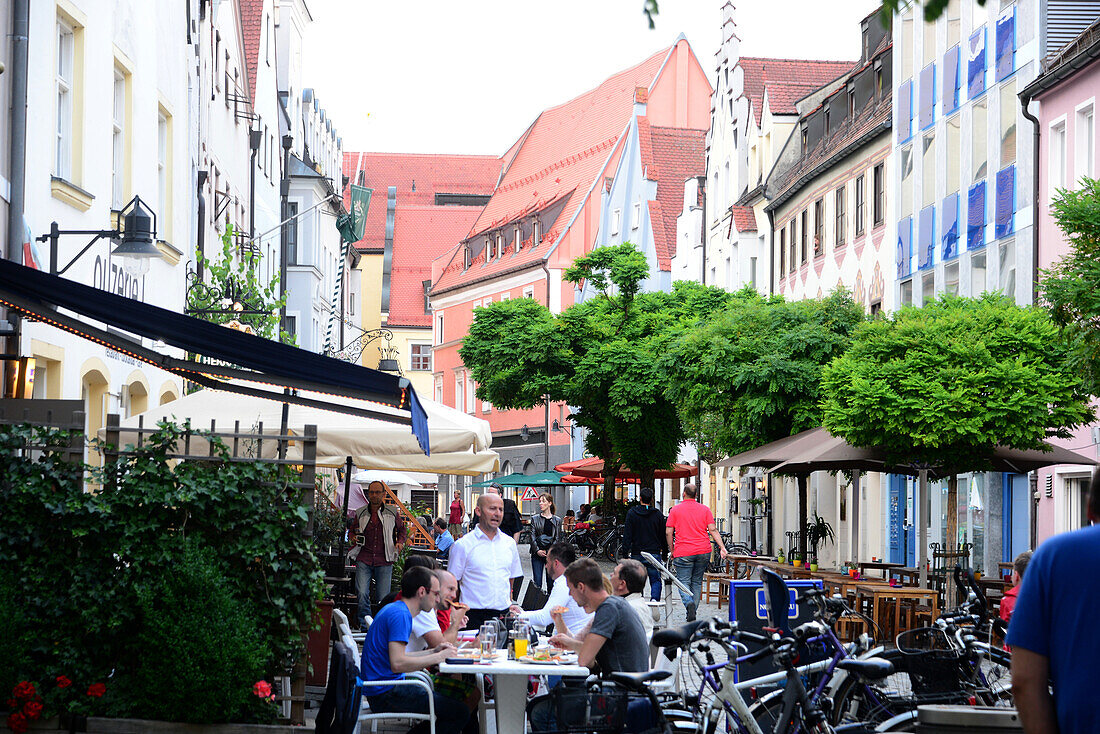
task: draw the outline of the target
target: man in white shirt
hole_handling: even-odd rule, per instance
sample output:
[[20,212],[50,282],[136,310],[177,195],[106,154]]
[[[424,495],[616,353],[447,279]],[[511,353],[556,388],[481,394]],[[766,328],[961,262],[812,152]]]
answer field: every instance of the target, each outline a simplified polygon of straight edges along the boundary
[[644,589],[647,573],[645,568],[639,561],[627,558],[621,560],[615,568],[610,578],[614,594],[625,599],[637,613],[644,628],[648,640],[652,637],[654,622],[652,614],[642,593]]
[[479,524],[451,547],[448,569],[457,579],[461,588],[460,599],[470,607],[467,616],[467,628],[477,629],[486,619],[503,617],[511,603],[512,579],[522,578],[522,570],[516,542],[509,536],[499,530],[504,511],[504,502],[498,494],[486,493],[478,497]]
[[593,615],[580,608],[570,594],[564,571],[577,557],[573,545],[563,542],[554,543],[548,550],[546,570],[553,581],[551,592],[547,601],[542,609],[531,611],[524,611],[516,604],[510,609],[521,618],[530,622],[537,627],[545,627],[554,623],[552,612],[555,608],[564,607],[563,622],[571,635],[578,636],[592,620]]

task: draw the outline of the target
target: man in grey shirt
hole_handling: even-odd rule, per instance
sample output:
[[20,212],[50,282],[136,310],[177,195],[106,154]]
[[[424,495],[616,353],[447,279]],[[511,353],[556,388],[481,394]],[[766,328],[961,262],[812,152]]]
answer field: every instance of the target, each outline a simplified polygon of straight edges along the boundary
[[603,585],[603,576],[597,563],[589,558],[576,560],[566,568],[565,574],[570,594],[578,605],[594,615],[590,629],[582,639],[560,632],[551,638],[551,644],[578,652],[578,664],[588,667],[598,663],[601,672],[641,672],[649,669],[648,642],[641,622],[636,612],[625,599],[608,594]]

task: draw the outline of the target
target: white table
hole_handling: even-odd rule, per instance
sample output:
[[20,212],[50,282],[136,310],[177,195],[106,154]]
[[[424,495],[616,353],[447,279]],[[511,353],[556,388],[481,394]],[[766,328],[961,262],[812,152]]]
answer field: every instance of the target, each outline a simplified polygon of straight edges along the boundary
[[[536,664],[519,662],[507,659],[507,650],[496,650],[496,657],[492,663],[458,664],[441,663],[439,667],[440,673],[494,675],[495,688],[496,734],[521,734],[526,731],[527,682],[529,676],[541,676],[586,677],[591,674],[589,668],[576,664]],[[482,734],[486,732],[487,719],[484,697],[479,706],[480,727]]]

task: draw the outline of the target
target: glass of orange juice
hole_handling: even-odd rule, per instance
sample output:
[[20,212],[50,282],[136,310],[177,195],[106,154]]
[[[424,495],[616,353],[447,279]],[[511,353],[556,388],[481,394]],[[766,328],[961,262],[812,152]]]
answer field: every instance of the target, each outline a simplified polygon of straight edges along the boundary
[[516,623],[513,633],[514,658],[517,659],[527,656],[528,652],[529,632],[529,624],[523,621],[520,621]]

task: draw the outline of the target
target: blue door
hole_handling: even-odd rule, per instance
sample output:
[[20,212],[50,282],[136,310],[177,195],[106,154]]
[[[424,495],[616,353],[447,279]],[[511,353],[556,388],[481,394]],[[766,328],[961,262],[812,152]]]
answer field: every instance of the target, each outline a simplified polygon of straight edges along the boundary
[[889,501],[889,563],[905,563],[906,553],[906,529],[905,525],[906,495],[905,477],[898,475],[888,475]]

